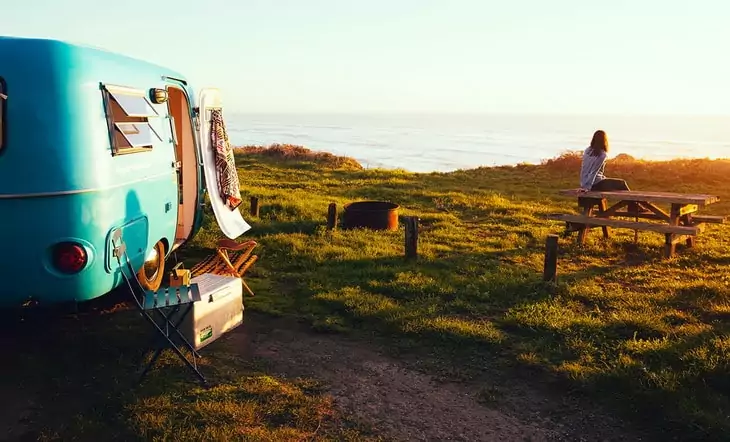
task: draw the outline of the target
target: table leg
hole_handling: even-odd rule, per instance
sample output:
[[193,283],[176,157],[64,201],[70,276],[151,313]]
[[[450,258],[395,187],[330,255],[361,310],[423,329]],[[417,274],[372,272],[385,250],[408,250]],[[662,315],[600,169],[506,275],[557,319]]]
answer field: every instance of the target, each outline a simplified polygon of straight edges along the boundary
[[[593,206],[597,203],[592,199],[579,199],[579,204],[582,210],[582,214],[587,217],[591,216],[593,210]],[[587,224],[583,224],[580,228],[578,234],[577,243],[581,245],[585,244],[586,236],[589,228]]]
[[[638,222],[638,218],[639,212],[641,208],[641,203],[639,202],[635,202],[633,206],[634,214],[634,222]],[[634,244],[638,244],[638,230],[634,230]]]
[[[606,199],[605,198],[600,200],[599,209],[599,213],[603,213],[607,211],[608,207]],[[602,230],[604,239],[608,239],[609,237],[609,233],[608,226],[602,226]]]
[[[669,258],[673,257],[676,250],[676,244],[674,240],[676,234],[667,233],[665,236],[665,257]],[[672,204],[671,207],[669,225],[674,226],[679,225],[680,216],[682,204]]]
[[[689,235],[686,239],[686,245],[689,249],[690,248],[694,247],[695,243],[695,236],[691,235]],[[683,218],[683,225],[687,226],[691,226],[692,224],[692,214],[686,214]]]

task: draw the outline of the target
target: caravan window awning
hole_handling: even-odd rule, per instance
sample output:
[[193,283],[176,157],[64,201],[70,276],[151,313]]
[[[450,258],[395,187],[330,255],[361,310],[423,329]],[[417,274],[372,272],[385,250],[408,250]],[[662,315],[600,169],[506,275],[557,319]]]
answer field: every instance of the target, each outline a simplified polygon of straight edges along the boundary
[[124,112],[129,117],[157,117],[159,115],[147,98],[143,92],[131,89],[107,87],[107,90],[112,97],[119,105]]

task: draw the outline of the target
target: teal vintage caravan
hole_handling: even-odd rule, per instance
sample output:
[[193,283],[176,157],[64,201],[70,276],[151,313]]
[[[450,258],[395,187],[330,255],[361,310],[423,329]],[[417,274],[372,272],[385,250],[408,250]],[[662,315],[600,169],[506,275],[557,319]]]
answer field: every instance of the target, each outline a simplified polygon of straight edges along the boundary
[[0,37],[0,211],[2,222],[0,234],[0,307],[18,306],[33,301],[42,305],[86,301],[102,296],[124,282],[114,257],[111,236],[118,228],[123,233],[129,257],[144,287],[155,290],[160,284],[166,257],[194,237],[200,226],[206,190],[219,226],[227,237],[236,238],[250,228],[237,209],[238,191],[226,195],[226,180],[221,179],[221,152],[227,145],[219,92],[213,89],[194,90],[184,76],[167,68],[98,49],[47,39]]

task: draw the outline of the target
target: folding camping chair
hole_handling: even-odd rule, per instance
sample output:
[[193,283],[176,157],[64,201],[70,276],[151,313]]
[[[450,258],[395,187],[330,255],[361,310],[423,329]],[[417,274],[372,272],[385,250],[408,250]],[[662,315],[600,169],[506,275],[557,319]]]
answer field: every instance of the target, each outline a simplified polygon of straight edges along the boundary
[[252,255],[253,250],[257,245],[256,241],[251,240],[241,243],[227,239],[220,239],[215,253],[208,256],[191,268],[191,273],[193,277],[206,273],[209,273],[226,276],[232,276],[240,278],[243,286],[250,295],[254,296],[253,292],[243,279],[244,274],[258,259],[258,255]]
[[[125,244],[122,238],[121,230],[117,229],[112,235],[113,254],[118,263],[120,271],[142,316],[146,318],[158,333],[159,344],[151,359],[143,368],[138,380],[139,384],[155,363],[163,351],[168,347],[176,353],[194,373],[204,386],[207,385],[207,381],[199,371],[196,359],[202,357],[182,334],[178,329],[185,317],[190,313],[194,302],[200,301],[201,297],[198,285],[194,283],[188,286],[170,287],[165,287],[156,291],[146,290],[141,286],[127,253]],[[184,355],[181,349],[182,345],[186,347],[193,353],[192,362]],[[182,306],[186,307],[174,323],[171,319],[179,312]],[[160,316],[162,320],[160,325],[151,315]],[[175,344],[175,337],[179,340],[181,345]],[[164,309],[169,309],[169,313],[165,313]],[[124,270],[126,266],[129,276]],[[126,264],[121,264],[123,258]]]

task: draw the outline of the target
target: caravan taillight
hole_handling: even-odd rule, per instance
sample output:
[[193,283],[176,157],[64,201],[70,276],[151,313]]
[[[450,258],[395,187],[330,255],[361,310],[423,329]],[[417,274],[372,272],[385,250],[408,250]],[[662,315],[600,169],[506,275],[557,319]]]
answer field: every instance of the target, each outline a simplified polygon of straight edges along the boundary
[[76,243],[65,242],[57,244],[54,248],[52,257],[54,266],[60,271],[67,274],[72,274],[80,272],[87,264],[88,257],[86,251],[81,245]]

